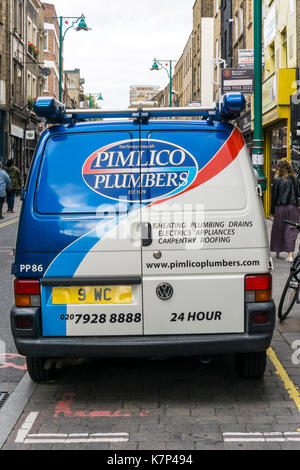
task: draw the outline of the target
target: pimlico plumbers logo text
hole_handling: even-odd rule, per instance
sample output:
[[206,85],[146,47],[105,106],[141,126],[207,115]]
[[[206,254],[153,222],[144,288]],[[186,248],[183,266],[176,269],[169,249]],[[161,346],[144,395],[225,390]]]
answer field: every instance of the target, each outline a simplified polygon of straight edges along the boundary
[[143,140],[126,140],[108,145],[94,152],[84,163],[82,172],[85,183],[94,191],[110,199],[119,200],[125,197],[131,202],[149,202],[177,195],[186,190],[193,184],[198,173],[198,165],[195,157],[186,150],[172,143],[158,140],[141,139]]

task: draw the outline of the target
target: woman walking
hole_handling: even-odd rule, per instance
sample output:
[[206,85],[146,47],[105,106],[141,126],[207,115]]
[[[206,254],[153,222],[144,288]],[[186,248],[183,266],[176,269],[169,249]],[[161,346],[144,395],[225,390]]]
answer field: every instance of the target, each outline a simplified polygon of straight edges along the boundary
[[275,177],[272,192],[271,215],[274,215],[274,220],[271,235],[271,251],[276,253],[277,258],[279,258],[281,252],[287,252],[288,254],[286,261],[293,262],[293,255],[297,238],[299,233],[297,229],[284,223],[284,220],[288,220],[299,223],[299,215],[298,200],[300,197],[300,193],[298,181],[297,181],[292,167],[287,160],[281,160],[276,167]]

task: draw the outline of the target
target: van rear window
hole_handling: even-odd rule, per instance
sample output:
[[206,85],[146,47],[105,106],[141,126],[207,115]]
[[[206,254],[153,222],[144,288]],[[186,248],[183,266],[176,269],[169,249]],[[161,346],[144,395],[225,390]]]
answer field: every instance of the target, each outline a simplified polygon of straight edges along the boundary
[[[132,205],[137,204],[149,205],[158,201],[168,201],[184,194],[189,199],[191,190],[197,187],[201,194],[201,203],[205,205],[206,210],[225,210],[229,206],[233,209],[239,209],[244,206],[245,200],[242,194],[242,179],[238,165],[232,165],[244,143],[238,133],[231,136],[228,131],[203,130],[152,131],[143,133],[140,139],[138,133],[124,131],[65,134],[52,136],[48,139],[42,160],[36,194],[35,209],[40,214],[86,214],[127,212]],[[214,196],[221,191],[223,195],[219,200]],[[228,176],[220,178],[224,171]],[[230,139],[231,144],[224,145]]]
[[[103,204],[106,204],[105,211],[119,212],[120,205],[114,200],[108,200],[90,187],[87,183],[82,172],[87,159],[98,150],[108,145],[113,141],[120,141],[134,139],[135,136],[127,132],[108,133],[88,133],[53,136],[47,142],[40,169],[39,179],[36,193],[35,208],[38,213],[45,214],[96,214]],[[123,203],[121,207],[126,213],[127,209]]]

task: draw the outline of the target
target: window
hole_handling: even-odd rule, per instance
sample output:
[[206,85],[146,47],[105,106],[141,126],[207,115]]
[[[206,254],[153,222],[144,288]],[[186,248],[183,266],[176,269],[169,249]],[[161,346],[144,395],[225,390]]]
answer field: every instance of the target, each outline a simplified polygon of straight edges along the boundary
[[28,17],[27,24],[27,38],[28,42],[33,42],[33,28],[31,20]]
[[281,36],[281,68],[286,68],[288,67],[287,52],[287,33],[286,28],[282,31]]
[[19,105],[21,105],[23,100],[23,93],[22,84],[23,74],[22,70],[16,62],[14,62],[14,68],[13,66],[14,72],[14,102]]
[[269,47],[269,71],[270,73],[274,73],[275,71],[276,60],[275,59],[275,43],[273,42]]
[[49,77],[47,77],[49,76],[45,77],[44,85],[44,89],[43,91],[45,92],[49,92]]
[[241,5],[239,9],[239,37],[242,33],[243,35],[244,27],[244,12],[243,5]]
[[31,93],[31,97],[37,97],[37,81],[35,76],[33,74],[32,76],[32,84]]
[[24,6],[22,2],[19,2],[19,16],[18,21],[19,19],[19,32],[20,36],[24,37]]
[[48,51],[49,49],[49,31],[47,30],[45,30],[44,46],[44,51]]
[[215,48],[215,58],[219,58],[219,41],[220,40],[216,39]]
[[32,97],[31,82],[31,73],[29,72],[27,72],[27,97]]
[[15,2],[13,4],[13,22],[14,30],[17,31],[18,29],[18,7],[17,0],[15,0]]
[[239,20],[238,13],[236,13],[235,16],[235,42],[237,42],[239,37]]
[[248,25],[252,22],[253,18],[253,12],[254,0],[247,0],[247,23]]
[[33,41],[34,45],[38,46],[38,38],[37,29],[35,25],[33,25],[33,34],[32,32]]

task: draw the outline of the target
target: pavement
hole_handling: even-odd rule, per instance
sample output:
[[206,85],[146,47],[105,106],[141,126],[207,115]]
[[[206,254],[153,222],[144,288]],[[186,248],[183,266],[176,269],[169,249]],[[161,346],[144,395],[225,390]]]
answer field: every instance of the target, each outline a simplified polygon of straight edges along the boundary
[[18,195],[15,199],[14,209],[14,213],[8,213],[7,210],[7,206],[6,201],[4,204],[2,214],[4,218],[5,219],[1,219],[0,223],[3,224],[6,222],[7,222],[19,217],[22,205],[22,203],[19,196]]
[[[287,253],[281,253],[280,258],[276,260],[275,253],[271,253],[274,265],[273,278],[273,297],[277,307],[278,307],[282,291],[288,276],[290,267],[290,263],[286,262]],[[276,327],[279,333],[285,341],[292,348],[294,341],[300,340],[300,305],[295,305],[293,309],[286,320],[280,324],[278,321]],[[266,223],[269,239],[271,234],[272,224],[273,223],[271,219],[267,219]],[[300,246],[300,237],[299,235],[296,245],[297,251]]]
[[[241,380],[236,374],[232,357],[217,357],[209,364],[200,363],[197,357],[155,361],[135,360],[98,360],[66,368],[55,381],[37,385],[31,382],[25,370],[21,379],[0,411],[0,450],[22,450],[91,449],[115,451],[122,450],[267,450],[300,450],[300,361],[293,361],[291,356],[298,358],[295,342],[300,340],[300,305],[296,305],[287,320],[281,324],[277,322],[271,347],[268,353],[268,363],[264,379],[260,381]],[[274,265],[273,280],[273,296],[277,306],[291,266],[285,261],[285,254],[278,260],[272,252]],[[21,204],[17,201],[15,214],[9,215],[1,222],[11,224],[19,215]],[[272,220],[266,220],[267,231],[271,234]]]

